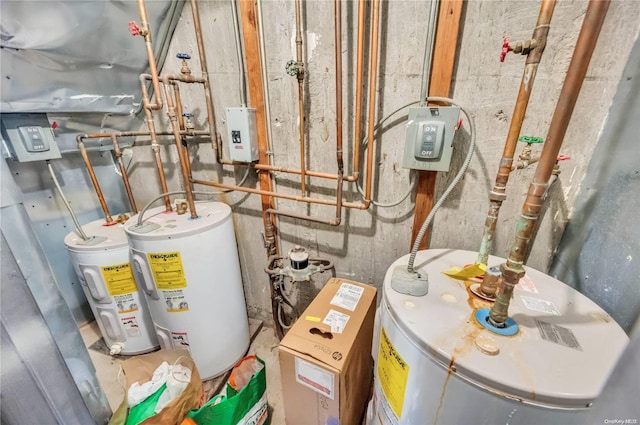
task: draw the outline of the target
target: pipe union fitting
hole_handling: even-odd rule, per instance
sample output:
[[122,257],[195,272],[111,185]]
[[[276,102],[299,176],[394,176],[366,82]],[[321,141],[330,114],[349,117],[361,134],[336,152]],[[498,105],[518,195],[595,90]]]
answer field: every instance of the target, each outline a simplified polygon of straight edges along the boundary
[[501,264],[500,269],[502,276],[503,283],[510,284],[514,285],[518,283],[521,278],[524,277],[526,273],[524,269],[517,270],[509,267],[505,264]]

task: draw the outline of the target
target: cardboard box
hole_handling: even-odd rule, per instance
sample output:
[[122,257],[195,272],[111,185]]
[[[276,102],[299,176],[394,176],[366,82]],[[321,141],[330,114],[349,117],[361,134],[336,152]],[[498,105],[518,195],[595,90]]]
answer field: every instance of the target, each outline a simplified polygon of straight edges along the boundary
[[360,425],[368,399],[373,372],[373,361],[371,357],[372,338],[376,305],[376,289],[370,285],[334,278],[329,281],[281,341],[279,355],[286,423],[290,425]]

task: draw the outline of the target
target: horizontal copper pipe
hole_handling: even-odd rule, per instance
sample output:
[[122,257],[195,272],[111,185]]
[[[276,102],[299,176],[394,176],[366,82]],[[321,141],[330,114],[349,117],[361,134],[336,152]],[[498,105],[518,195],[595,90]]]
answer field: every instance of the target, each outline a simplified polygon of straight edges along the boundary
[[[192,179],[192,183],[224,189],[256,194],[271,197],[291,200],[299,202],[311,203],[316,204],[332,206],[336,206],[337,202],[334,200],[328,200],[322,199],[291,195],[251,188],[224,184],[211,181]],[[358,209],[366,209],[366,205],[362,203],[343,202],[342,205],[347,208]]]
[[301,220],[310,221],[322,224],[333,226],[339,226],[342,221],[338,219],[330,220],[293,212],[274,209],[270,209],[266,211],[267,214],[284,216],[287,217]]

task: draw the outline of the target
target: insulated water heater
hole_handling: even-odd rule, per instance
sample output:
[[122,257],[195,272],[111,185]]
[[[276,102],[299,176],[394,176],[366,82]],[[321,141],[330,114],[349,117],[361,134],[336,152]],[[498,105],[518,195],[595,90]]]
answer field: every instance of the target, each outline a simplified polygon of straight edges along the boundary
[[163,206],[145,212],[142,224],[138,224],[138,216],[134,216],[124,225],[130,242],[134,271],[145,294],[160,344],[164,348],[188,348],[203,379],[214,377],[231,368],[245,353],[249,345],[249,330],[237,249],[230,207],[224,203],[214,202],[197,202],[198,218],[192,219],[189,213],[166,212]]
[[134,355],[151,351],[158,347],[158,342],[150,315],[144,297],[139,291],[134,278],[129,256],[129,247],[123,224],[105,226],[104,218],[82,226],[84,233],[90,238],[86,242],[75,231],[68,234],[64,240],[74,268],[103,337],[112,354]]
[[[588,298],[564,284],[536,270],[526,267],[526,275],[516,287],[508,313],[520,328],[514,336],[500,336],[482,327],[476,318],[476,311],[489,307],[491,303],[476,296],[471,289],[475,282],[455,279],[442,273],[475,262],[477,253],[458,250],[433,249],[417,252],[414,269],[429,276],[429,293],[418,298],[393,291],[391,281],[395,267],[406,267],[410,256],[402,257],[392,264],[385,276],[382,301],[377,316],[377,336],[374,340],[375,373],[374,396],[368,412],[368,424],[398,425],[461,424],[590,424],[590,411],[615,364],[628,342],[628,337],[612,318]],[[504,264],[504,259],[490,256],[489,266]]]

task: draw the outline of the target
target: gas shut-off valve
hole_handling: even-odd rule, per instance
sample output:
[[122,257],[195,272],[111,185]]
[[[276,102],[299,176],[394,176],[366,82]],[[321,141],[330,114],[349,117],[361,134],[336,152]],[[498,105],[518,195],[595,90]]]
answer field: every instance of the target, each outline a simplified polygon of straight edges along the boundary
[[295,282],[309,281],[314,273],[320,273],[333,268],[331,261],[323,259],[314,258],[310,258],[308,251],[303,247],[297,245],[289,251],[286,257],[273,256],[269,258],[269,263],[265,269],[265,272],[271,275],[278,275],[288,277]]

